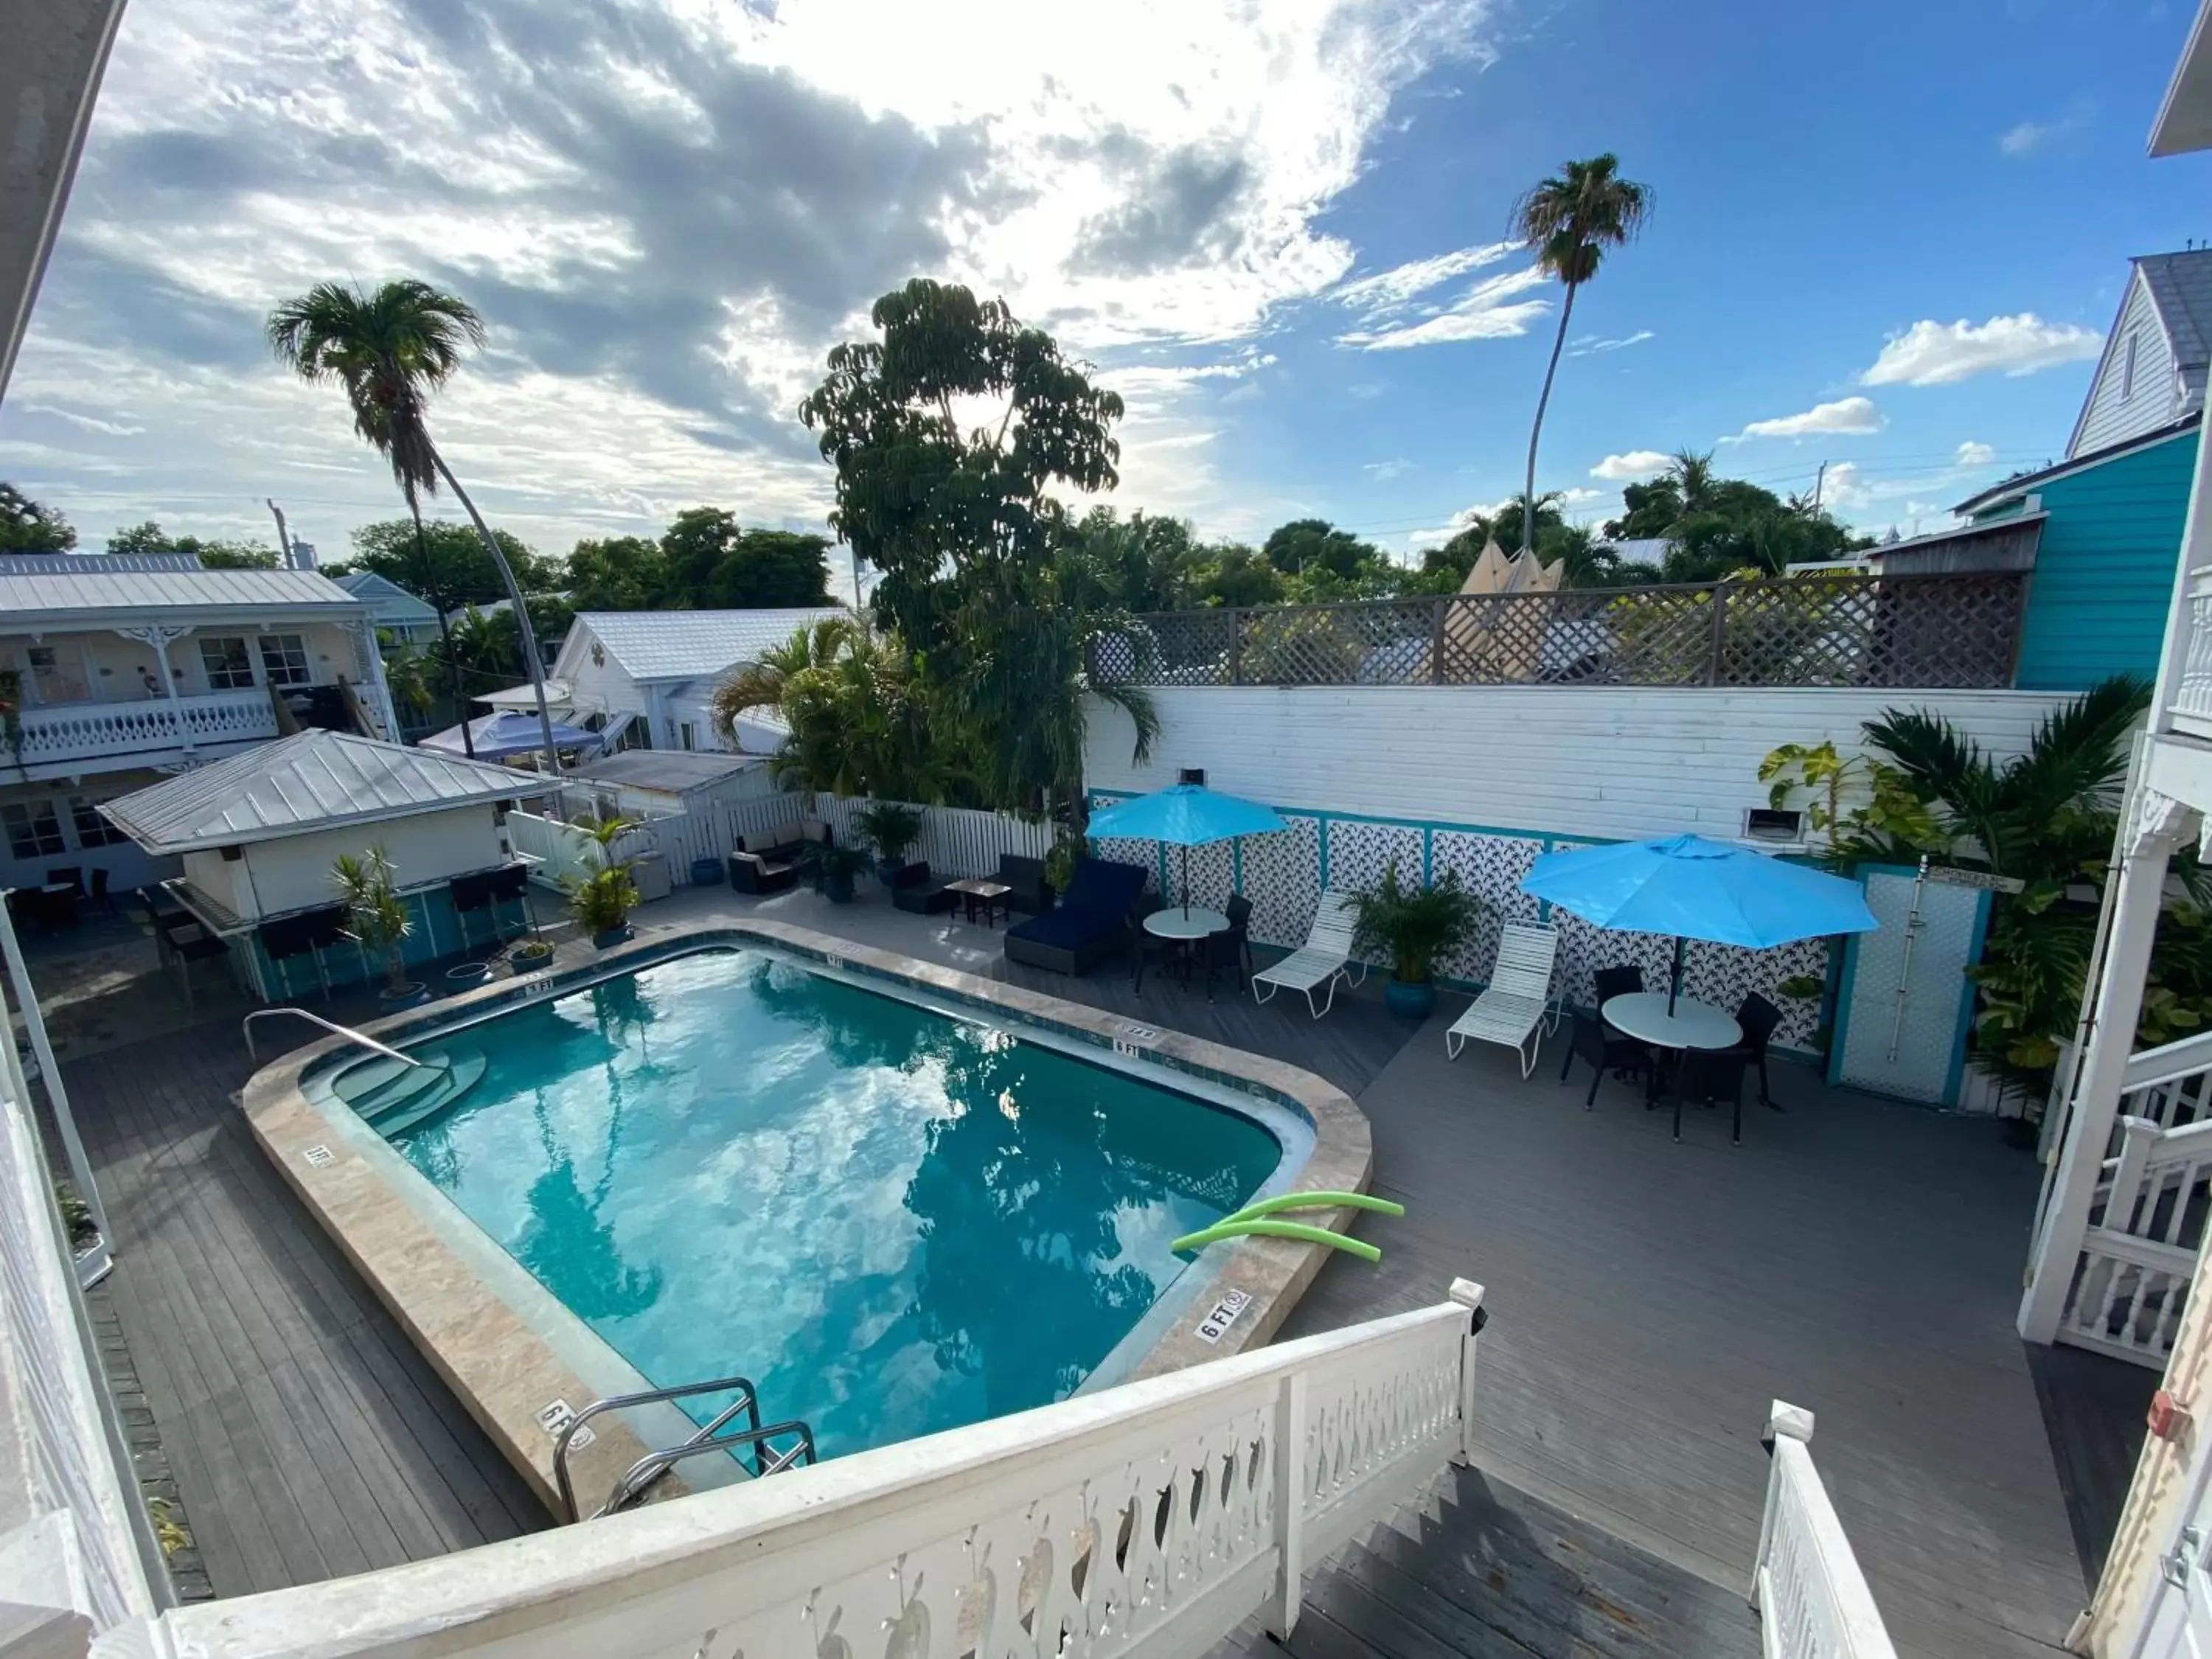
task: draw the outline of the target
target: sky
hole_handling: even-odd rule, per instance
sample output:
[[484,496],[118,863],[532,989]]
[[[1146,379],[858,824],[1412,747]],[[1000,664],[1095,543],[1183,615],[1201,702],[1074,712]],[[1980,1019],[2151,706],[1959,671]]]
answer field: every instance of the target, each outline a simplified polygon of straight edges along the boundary
[[2183,0],[1881,0],[1781,5],[1754,0],[131,0],[30,332],[0,415],[0,475],[67,514],[87,546],[149,516],[174,533],[274,538],[266,497],[327,560],[400,504],[387,475],[354,436],[338,393],[288,380],[261,340],[270,305],[320,280],[422,276],[473,302],[492,335],[433,409],[433,430],[489,517],[550,554],[585,536],[655,532],[686,506],[726,506],[749,523],[821,528],[832,478],[794,412],[837,341],[863,336],[873,298],[920,273],[1001,295],[1124,395],[1119,507],[1188,516],[1202,536],[1255,538],[1291,517],[1325,516],[1404,556],[1518,492],[1534,404],[1564,297],[1508,237],[1514,198],[1567,159],[1608,150],[1656,197],[1650,227],[1577,295],[1540,453],[1538,483],[1595,523],[1675,449],[1714,450],[1723,474],[1805,490],[1868,531],[1932,529],[1977,488],[2061,454],[2134,256],[2212,239],[2206,157],[2146,160],[2147,131],[2190,22]]

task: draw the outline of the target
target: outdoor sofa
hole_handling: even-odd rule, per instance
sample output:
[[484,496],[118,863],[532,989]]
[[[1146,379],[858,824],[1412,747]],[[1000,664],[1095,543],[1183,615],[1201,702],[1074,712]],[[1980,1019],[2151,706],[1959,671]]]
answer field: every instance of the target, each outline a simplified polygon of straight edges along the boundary
[[949,889],[949,878],[935,877],[927,861],[917,861],[902,866],[891,874],[887,883],[894,906],[903,911],[927,915],[953,909],[961,896]]
[[795,884],[798,876],[798,854],[808,842],[830,842],[832,830],[826,821],[812,818],[797,818],[743,836],[726,859],[730,887],[741,893],[764,894],[782,890]]
[[1145,889],[1149,872],[1145,866],[1092,859],[1077,864],[1067,889],[1054,907],[1007,928],[1005,948],[1008,960],[1079,976],[1128,948],[1128,919]]

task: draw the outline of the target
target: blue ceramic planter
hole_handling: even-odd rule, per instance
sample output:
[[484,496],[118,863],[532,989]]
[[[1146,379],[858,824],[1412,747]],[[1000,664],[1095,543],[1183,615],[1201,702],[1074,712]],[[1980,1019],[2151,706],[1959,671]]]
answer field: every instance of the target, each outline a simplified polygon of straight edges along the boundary
[[1416,1022],[1425,1019],[1432,1010],[1437,1000],[1436,988],[1432,981],[1407,982],[1390,977],[1384,983],[1384,995],[1386,1005],[1392,1014],[1401,1019]]

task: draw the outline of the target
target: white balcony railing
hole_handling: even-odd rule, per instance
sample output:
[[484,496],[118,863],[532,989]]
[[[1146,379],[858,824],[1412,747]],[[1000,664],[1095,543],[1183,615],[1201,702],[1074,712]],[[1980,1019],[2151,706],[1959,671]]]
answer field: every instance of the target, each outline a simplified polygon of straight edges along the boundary
[[270,739],[278,735],[275,715],[267,691],[256,690],[118,703],[82,703],[25,710],[21,716],[21,742],[9,758],[26,769],[67,763],[185,751],[202,747]]
[[2174,714],[2212,724],[2212,569],[2193,573],[2189,587],[2190,629],[2179,683],[2172,705]]
[[1863,1573],[1808,1451],[1814,1413],[1777,1400],[1771,1409],[1768,1431],[1773,1457],[1750,1599],[1761,1615],[1764,1652],[1773,1659],[1896,1659],[1895,1651]]

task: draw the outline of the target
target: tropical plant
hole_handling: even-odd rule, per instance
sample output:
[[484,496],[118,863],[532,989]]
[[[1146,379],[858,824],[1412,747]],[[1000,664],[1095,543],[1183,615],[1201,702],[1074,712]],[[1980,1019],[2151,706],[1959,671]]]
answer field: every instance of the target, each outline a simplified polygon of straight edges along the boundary
[[52,1187],[54,1200],[72,1249],[80,1250],[89,1247],[99,1237],[98,1223],[89,1205],[70,1185],[58,1182]]
[[33,500],[11,484],[0,481],[0,553],[64,554],[76,545],[76,533],[59,511]]
[[617,851],[619,841],[637,827],[636,821],[617,815],[610,815],[573,826],[583,830],[593,843],[587,855],[593,867],[586,874],[564,878],[562,884],[570,914],[582,931],[593,935],[620,930],[625,924],[629,913],[641,900],[631,876],[633,862]]
[[826,842],[810,840],[799,848],[794,860],[799,873],[818,891],[840,901],[850,897],[853,881],[869,868],[870,860],[861,848]]
[[919,837],[922,826],[921,814],[915,808],[897,801],[872,800],[854,814],[854,829],[887,866],[904,863],[906,854]]
[[1874,834],[1914,844],[1932,843],[1942,833],[1927,804],[1915,792],[1904,771],[1867,754],[1842,755],[1831,739],[1814,745],[1784,744],[1764,757],[1758,771],[1759,781],[1770,784],[1769,805],[1779,811],[1794,797],[1804,797],[1807,827],[1820,837],[1826,864],[1837,868],[1850,861],[1844,850],[1844,845]]
[[[517,613],[526,669],[537,693],[547,771],[558,776],[559,764],[544,693],[542,665],[530,627],[522,589],[499,544],[431,439],[427,422],[428,402],[458,369],[465,349],[484,343],[483,319],[467,302],[416,279],[398,279],[372,289],[328,282],[275,307],[266,321],[265,334],[277,358],[310,384],[336,380],[348,395],[357,434],[386,460],[404,495],[425,565],[428,559],[421,519],[421,496],[448,486],[467,514]],[[466,708],[457,670],[454,687],[457,703]]]
[[1526,471],[1522,549],[1528,551],[1535,544],[1535,469],[1542,423],[1579,287],[1595,277],[1607,250],[1621,246],[1638,234],[1653,210],[1654,195],[1648,186],[1619,177],[1617,158],[1610,153],[1565,163],[1559,175],[1546,178],[1516,201],[1511,216],[1512,234],[1534,255],[1538,269],[1562,283],[1566,289],[1532,428]]
[[332,877],[339,890],[345,918],[342,932],[382,966],[386,976],[388,992],[397,998],[412,989],[405,977],[403,947],[413,927],[404,900],[397,893],[394,867],[382,846],[373,846],[364,854],[342,854],[333,862]]
[[1392,976],[1403,984],[1424,983],[1431,979],[1437,959],[1467,942],[1488,908],[1485,902],[1462,885],[1455,872],[1449,871],[1426,887],[1401,881],[1395,860],[1388,862],[1378,884],[1351,896],[1356,916],[1355,946],[1362,955],[1384,954],[1392,963]]

